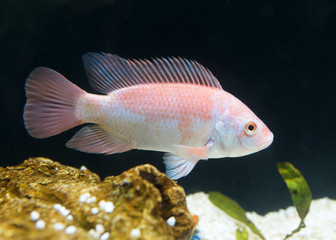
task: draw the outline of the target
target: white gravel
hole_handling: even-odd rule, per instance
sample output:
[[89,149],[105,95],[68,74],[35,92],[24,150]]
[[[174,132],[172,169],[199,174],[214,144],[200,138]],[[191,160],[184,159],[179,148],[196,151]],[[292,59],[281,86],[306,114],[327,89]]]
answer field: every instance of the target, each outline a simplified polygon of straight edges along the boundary
[[65,228],[65,233],[69,235],[70,235],[74,234],[77,230],[75,226],[72,225]]
[[167,224],[172,227],[175,226],[176,220],[174,216],[171,217],[167,219]]
[[113,202],[108,201],[107,203],[106,201],[103,208],[106,213],[112,213],[115,207],[113,203]]
[[30,214],[31,219],[32,221],[36,221],[40,218],[40,214],[36,211],[32,211]]
[[91,212],[94,216],[95,215],[99,212],[99,209],[95,207],[94,206],[91,210]]
[[45,221],[41,220],[38,220],[35,224],[35,226],[36,228],[41,230],[45,228],[46,224]]
[[53,226],[54,230],[59,231],[63,231],[65,227],[66,226],[62,223],[55,223]]
[[69,221],[72,221],[73,220],[73,216],[72,215],[69,215],[65,218]]
[[110,236],[111,235],[107,232],[105,232],[105,233],[101,235],[99,239],[102,240],[108,240]]
[[131,238],[139,238],[141,235],[141,231],[139,229],[135,228],[131,230],[130,235]]
[[[213,240],[236,240],[235,233],[236,229],[242,227],[242,224],[231,218],[221,210],[213,205],[208,199],[208,195],[202,192],[187,195],[187,202],[189,209],[192,214],[196,214],[199,218],[199,222],[196,228],[199,232],[197,235],[202,239]],[[305,220],[306,227],[289,239],[294,240],[336,240],[336,200],[325,198],[313,200],[308,214]],[[286,209],[268,213],[264,216],[261,216],[254,212],[248,212],[247,215],[250,220],[251,219],[267,240],[281,240],[299,226],[300,220],[294,207],[289,207]],[[260,239],[255,235],[247,228],[250,236],[249,240]]]

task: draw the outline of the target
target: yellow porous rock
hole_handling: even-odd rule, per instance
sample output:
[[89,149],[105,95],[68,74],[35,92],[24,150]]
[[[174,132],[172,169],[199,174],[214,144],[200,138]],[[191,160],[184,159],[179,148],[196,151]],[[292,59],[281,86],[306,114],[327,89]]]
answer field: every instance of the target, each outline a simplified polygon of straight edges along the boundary
[[63,165],[46,158],[39,157],[28,159],[18,166],[0,168],[0,239],[30,240],[41,239],[55,240],[62,239],[99,239],[103,240],[114,239],[121,240],[125,239],[136,240],[190,240],[195,224],[194,220],[187,208],[184,189],[165,175],[149,164],[138,166],[122,173],[118,176],[110,176],[102,181],[97,174],[91,172],[85,168],[81,170]]

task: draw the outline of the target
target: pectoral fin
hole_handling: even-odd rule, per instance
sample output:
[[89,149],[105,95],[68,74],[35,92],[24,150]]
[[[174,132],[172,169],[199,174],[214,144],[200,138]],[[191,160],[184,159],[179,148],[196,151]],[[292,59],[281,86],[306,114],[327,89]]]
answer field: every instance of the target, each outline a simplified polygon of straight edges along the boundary
[[181,145],[174,145],[174,153],[165,153],[163,158],[166,166],[166,172],[167,176],[174,180],[178,179],[185,176],[189,174],[191,170],[192,170],[199,160],[204,159],[204,160],[208,159],[209,149],[213,145],[214,141],[212,137],[205,146],[201,147],[192,147]]

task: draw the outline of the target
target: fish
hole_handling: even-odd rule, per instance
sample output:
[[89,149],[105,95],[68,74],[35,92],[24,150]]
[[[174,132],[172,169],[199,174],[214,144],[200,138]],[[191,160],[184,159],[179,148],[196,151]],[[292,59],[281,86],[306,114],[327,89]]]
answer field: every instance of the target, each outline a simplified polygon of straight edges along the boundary
[[223,89],[216,77],[206,68],[194,60],[178,57],[156,58],[140,60],[132,59],[125,59],[114,54],[93,52],[89,52],[82,56],[84,68],[90,84],[99,94],[88,93],[67,79],[59,73],[47,67],[37,67],[31,72],[26,81],[25,88],[27,100],[24,109],[23,117],[25,126],[28,132],[32,137],[41,139],[56,135],[80,125],[85,124],[65,145],[69,148],[89,153],[110,154],[121,153],[134,149],[164,152],[163,158],[167,176],[174,180],[184,177],[189,174],[199,160],[243,156],[257,152],[268,147],[273,142],[273,134],[265,124],[243,103],[237,98]]

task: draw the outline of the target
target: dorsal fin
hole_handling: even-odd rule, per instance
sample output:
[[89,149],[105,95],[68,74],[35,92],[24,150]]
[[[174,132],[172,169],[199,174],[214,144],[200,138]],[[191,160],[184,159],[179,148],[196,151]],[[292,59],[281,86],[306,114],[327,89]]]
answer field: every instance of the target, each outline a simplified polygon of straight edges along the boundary
[[128,60],[115,55],[103,53],[87,53],[83,55],[83,61],[87,76],[93,88],[102,93],[108,94],[115,90],[139,84],[162,83],[181,83],[202,85],[220,89],[222,89],[221,85],[211,72],[200,64],[192,60],[190,61],[184,58],[177,58],[173,57],[169,58],[157,58],[150,60]]

